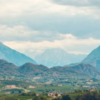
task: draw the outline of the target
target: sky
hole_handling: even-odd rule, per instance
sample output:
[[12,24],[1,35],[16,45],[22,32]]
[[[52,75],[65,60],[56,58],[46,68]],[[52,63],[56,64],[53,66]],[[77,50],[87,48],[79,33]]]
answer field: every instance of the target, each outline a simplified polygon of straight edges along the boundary
[[91,52],[92,50],[100,45],[100,0],[80,0],[82,1],[76,0],[0,0],[0,41],[4,43],[6,45],[33,58],[38,54],[41,53],[47,49],[52,48],[61,48],[65,50],[70,53],[79,54],[87,54]]

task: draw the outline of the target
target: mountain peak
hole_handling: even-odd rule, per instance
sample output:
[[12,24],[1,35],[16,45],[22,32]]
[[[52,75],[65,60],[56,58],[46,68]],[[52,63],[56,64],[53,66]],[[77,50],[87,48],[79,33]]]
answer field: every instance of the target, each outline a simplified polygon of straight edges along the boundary
[[62,66],[72,63],[79,62],[84,58],[86,57],[83,55],[77,55],[68,53],[64,50],[60,48],[51,48],[53,49],[48,49],[41,54],[35,57],[35,60],[39,63],[37,64],[42,64],[49,67],[58,66]]

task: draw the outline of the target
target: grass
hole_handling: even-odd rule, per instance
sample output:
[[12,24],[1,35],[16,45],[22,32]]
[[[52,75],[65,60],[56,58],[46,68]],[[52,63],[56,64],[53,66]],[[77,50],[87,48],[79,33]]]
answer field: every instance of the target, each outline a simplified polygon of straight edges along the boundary
[[66,92],[73,91],[73,87],[69,86],[61,86],[63,87],[55,86],[48,86],[46,87],[40,87],[32,89],[28,89],[31,91],[29,92],[35,92],[39,93],[44,92],[50,92],[57,91],[59,93]]

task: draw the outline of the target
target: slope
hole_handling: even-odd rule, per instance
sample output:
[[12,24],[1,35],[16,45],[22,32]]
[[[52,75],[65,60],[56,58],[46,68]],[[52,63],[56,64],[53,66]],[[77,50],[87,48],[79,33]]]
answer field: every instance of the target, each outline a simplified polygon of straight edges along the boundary
[[98,69],[100,69],[100,45],[99,47],[93,50],[82,62],[82,63],[89,64],[90,64]]
[[18,66],[19,66],[27,62],[30,62],[36,64],[36,62],[32,59],[23,54],[16,51],[8,47],[1,43],[0,44],[0,59],[3,59],[9,62],[13,63]]

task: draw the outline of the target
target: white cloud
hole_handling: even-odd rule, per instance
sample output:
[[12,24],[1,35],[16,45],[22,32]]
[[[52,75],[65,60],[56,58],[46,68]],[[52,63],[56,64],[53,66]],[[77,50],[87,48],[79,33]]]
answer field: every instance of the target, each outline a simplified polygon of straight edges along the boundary
[[36,42],[46,40],[52,41],[56,39],[61,39],[65,38],[64,35],[56,32],[39,31],[33,30],[32,30],[25,26],[19,25],[20,26],[9,27],[5,25],[1,25],[0,28],[0,40],[3,41],[32,41]]
[[[97,34],[99,33],[100,29],[99,27],[100,17],[100,9],[98,8],[88,6],[86,7],[78,7],[67,5],[68,6],[63,5],[59,5],[51,2],[48,0],[0,0],[0,24],[1,22],[0,29],[0,35],[1,33],[3,37],[3,39],[0,38],[2,40],[5,38],[6,41],[11,40],[16,41],[18,38],[18,42],[20,40],[24,40],[26,39],[27,41],[34,40],[35,42],[37,39],[37,38],[34,38],[32,39],[32,37],[34,37],[32,34],[34,34],[35,36],[36,37],[37,34],[40,34],[41,31],[41,33],[40,37],[38,37],[38,41],[39,40],[42,41],[41,36],[45,38],[45,37],[48,32],[55,33],[71,33],[76,36],[84,36],[78,34],[85,34],[88,38],[87,34],[89,34],[90,37],[91,35],[91,32],[93,32],[92,34]],[[52,38],[51,41],[55,39],[54,37],[58,37],[56,36],[49,36]],[[12,38],[9,37],[13,32]],[[5,34],[7,37],[6,37],[2,34]],[[6,25],[7,26],[2,26],[2,25]],[[98,38],[98,34],[97,36],[96,38]],[[30,27],[31,29],[31,30],[29,29]],[[93,35],[92,35],[92,36],[96,37]],[[25,26],[20,26],[23,25]],[[53,31],[57,31],[55,32]],[[29,35],[30,33],[30,37]],[[10,27],[11,26],[13,27]],[[81,33],[80,32],[81,30]],[[36,35],[35,34],[36,32]],[[27,36],[27,39],[26,38]],[[46,39],[47,41],[47,38]]]
[[88,7],[78,7],[67,5],[68,6],[60,5],[50,2],[49,0],[35,0],[37,1],[33,0],[9,0],[3,1],[5,0],[0,0],[0,17],[15,17],[24,16],[22,17],[29,15],[29,16],[33,16],[34,19],[34,15],[37,16],[35,15],[42,17],[40,16],[44,16],[48,14],[52,15],[53,14],[57,15],[57,14],[65,16],[68,15],[66,16],[71,16],[79,14],[80,15],[89,15],[96,16],[99,14],[94,12],[98,11],[97,10],[96,8]]
[[23,41],[21,41],[17,42],[19,41],[15,42],[17,41],[12,41],[8,42],[10,41],[5,41],[4,44],[23,53],[25,53],[25,54],[30,56],[30,57],[34,58],[35,55],[39,53],[41,53],[45,50],[49,48],[61,48],[66,50],[67,52],[77,54],[86,54],[90,53],[90,51],[97,47],[99,44],[100,46],[100,40],[95,39],[93,38],[83,39],[79,39],[74,36],[70,34],[66,34],[68,35],[65,35],[65,38],[61,40],[47,41],[38,42],[26,41],[21,42]]
[[28,27],[20,25],[19,26],[9,27],[5,25],[1,25],[0,28],[0,40],[5,44],[11,47],[12,48],[32,57],[33,57],[38,54],[49,48],[61,48],[66,50],[66,51],[70,53],[81,54],[86,54],[90,52],[90,51],[99,45],[100,45],[100,41],[99,39],[95,39],[91,37],[86,39],[82,39],[75,37],[77,36],[72,35],[72,33],[68,33],[64,34],[56,32],[38,31],[29,29]]
[[88,53],[94,48],[100,44],[100,40],[98,39],[90,38],[84,39],[80,39],[76,37],[70,33],[65,34],[54,32],[38,31],[29,29],[28,27],[20,25],[19,26],[9,27],[5,25],[1,25],[0,28],[0,40],[12,48],[17,50],[30,56],[33,56],[37,54],[37,53],[41,53],[42,52],[48,48],[62,48],[66,50],[68,52],[78,54],[83,54],[81,53],[85,54]]
[[[100,44],[100,40],[99,39],[91,38],[88,37],[92,36],[98,38],[100,35],[98,35],[100,27],[99,22],[100,20],[97,20],[93,18],[90,19],[90,16],[92,16],[99,19],[100,17],[100,9],[96,7],[90,6],[85,6],[65,5],[61,5],[53,3],[48,0],[0,0],[0,22],[5,23],[7,23],[4,25],[0,25],[0,40],[10,47],[26,54],[32,56],[33,53],[40,53],[44,51],[45,49],[50,48],[57,48],[59,47],[65,49],[66,51],[78,54],[82,53],[86,54],[90,52],[93,49]],[[84,35],[83,34],[89,38],[85,39],[80,39],[76,37],[75,36],[78,36],[80,37]],[[23,23],[24,25],[20,25],[18,24]],[[77,1],[81,4],[81,1]],[[9,22],[10,24],[12,27],[9,26]],[[67,34],[62,34],[63,32]],[[17,25],[14,24],[17,23]],[[26,23],[27,26],[25,26]],[[84,17],[85,14],[85,19]],[[32,27],[31,29],[29,28]],[[48,31],[45,30],[50,30]],[[93,33],[90,32],[92,31]],[[71,34],[76,34],[74,35]]]
[[68,5],[81,6],[100,6],[100,0],[79,0],[81,1],[77,0],[51,0],[49,1],[54,1],[56,3],[63,5]]

